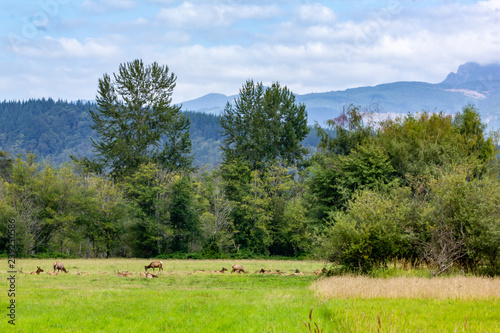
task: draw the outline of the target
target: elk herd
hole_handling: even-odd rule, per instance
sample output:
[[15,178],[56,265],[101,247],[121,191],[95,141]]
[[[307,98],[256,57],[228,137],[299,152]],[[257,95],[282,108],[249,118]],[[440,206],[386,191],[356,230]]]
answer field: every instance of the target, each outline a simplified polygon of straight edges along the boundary
[[[138,276],[148,278],[158,278],[160,271],[163,271],[163,261],[153,261],[148,265],[144,266],[145,272],[141,272]],[[45,272],[49,275],[58,275],[60,272],[69,273],[61,262],[55,261],[53,264],[53,272]],[[278,270],[266,270],[263,268],[255,272],[257,274],[266,274],[285,275],[284,271]],[[220,274],[224,274],[225,271],[229,271],[224,267],[220,270],[213,271],[197,270],[193,272],[196,274],[201,273]],[[231,273],[249,273],[239,264],[233,264],[232,267]],[[119,271],[118,268],[116,273],[118,277],[129,277],[134,274],[127,271]],[[26,273],[21,271],[19,272],[32,275],[38,275],[44,271],[43,269],[37,266],[37,270],[30,273]],[[316,270],[313,274],[316,275],[321,275],[327,272],[326,268]],[[286,275],[291,276],[302,276],[307,274],[305,274],[296,269],[294,273]],[[77,271],[76,275],[83,276],[88,276],[89,273]],[[158,269],[158,274],[150,273],[148,269],[153,269],[153,273],[157,267]],[[99,271],[99,274],[106,274],[108,273]]]

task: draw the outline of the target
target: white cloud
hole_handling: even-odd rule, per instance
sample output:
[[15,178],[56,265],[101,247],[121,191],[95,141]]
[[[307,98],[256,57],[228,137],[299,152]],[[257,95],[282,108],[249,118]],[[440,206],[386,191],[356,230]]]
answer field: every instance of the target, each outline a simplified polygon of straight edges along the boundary
[[103,57],[108,58],[116,55],[119,51],[119,49],[107,40],[100,40],[87,37],[83,43],[74,38],[67,38],[63,37],[59,38],[54,38],[46,35],[44,38],[33,40],[28,43],[17,45],[14,49],[15,52],[19,54],[24,58],[80,58],[90,58]]
[[246,5],[232,4],[219,4],[215,5],[201,4],[194,4],[190,2],[185,2],[176,7],[162,8],[157,16],[158,23],[171,27],[188,29],[212,27],[228,27],[240,20],[257,19],[269,18],[280,12],[279,8],[275,5],[267,6]]
[[103,13],[115,10],[127,10],[136,7],[136,4],[134,0],[99,0],[101,1],[93,0],[84,0],[80,8],[88,12],[99,13]]
[[299,6],[298,10],[298,14],[300,21],[308,23],[312,23],[316,25],[320,23],[332,24],[335,21],[336,17],[333,10],[321,4],[314,4],[312,5],[303,5]]

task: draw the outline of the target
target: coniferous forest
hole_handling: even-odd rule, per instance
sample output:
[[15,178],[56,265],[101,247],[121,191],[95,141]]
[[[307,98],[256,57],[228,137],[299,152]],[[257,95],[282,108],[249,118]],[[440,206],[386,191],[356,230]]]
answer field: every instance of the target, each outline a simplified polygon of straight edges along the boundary
[[286,86],[275,83],[269,87],[250,80],[242,84],[238,98],[219,116],[183,111],[171,102],[176,78],[166,67],[137,60],[123,65],[113,77],[105,75],[100,79],[95,103],[52,100],[4,101],[0,106],[0,249],[6,249],[9,221],[16,221],[17,256],[139,257],[217,258],[230,257],[246,258],[276,256],[329,259],[341,271],[368,272],[398,258],[432,265],[438,271],[454,265],[466,270],[494,275],[500,273],[500,170],[498,160],[498,135],[488,131],[474,105],[466,105],[456,115],[422,112],[374,123],[359,110],[361,106],[346,105],[339,116],[329,121],[326,128],[307,126],[307,110]]

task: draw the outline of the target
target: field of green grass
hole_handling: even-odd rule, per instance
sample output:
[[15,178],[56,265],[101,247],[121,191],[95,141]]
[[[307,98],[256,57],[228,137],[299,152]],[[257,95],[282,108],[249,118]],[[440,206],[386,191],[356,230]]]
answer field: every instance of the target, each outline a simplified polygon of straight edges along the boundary
[[[309,261],[235,260],[162,260],[164,268],[158,279],[147,279],[138,275],[150,261],[141,259],[66,259],[62,261],[70,273],[53,276],[42,273],[38,275],[16,273],[16,326],[8,325],[8,283],[0,297],[3,310],[0,332],[242,332],[310,332],[304,323],[311,323],[313,331],[316,326],[328,332],[500,332],[500,302],[498,297],[466,298],[447,298],[397,297],[393,298],[335,297],[322,295],[322,288],[336,288],[335,284],[318,287],[322,279],[311,274],[324,263]],[[52,260],[18,259],[15,267],[29,273],[38,266],[47,271],[52,271]],[[223,274],[192,273],[197,270],[219,270],[223,267],[230,269],[233,263],[241,263],[250,274],[233,274],[229,271]],[[254,273],[262,268],[285,271],[285,275],[266,275]],[[131,277],[117,277],[116,270],[133,272]],[[297,268],[306,275],[290,276]],[[3,268],[0,277],[4,282],[8,276]],[[313,307],[312,320],[308,317]],[[76,275],[85,272],[89,275]]]

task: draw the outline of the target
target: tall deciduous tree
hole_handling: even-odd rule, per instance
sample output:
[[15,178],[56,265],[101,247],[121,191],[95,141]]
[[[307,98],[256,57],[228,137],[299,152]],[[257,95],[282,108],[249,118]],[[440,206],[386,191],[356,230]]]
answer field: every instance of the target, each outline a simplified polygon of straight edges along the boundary
[[96,131],[97,138],[92,140],[93,147],[97,154],[95,160],[83,159],[83,163],[95,171],[102,172],[108,168],[111,175],[115,178],[131,175],[143,163],[154,162],[171,169],[190,168],[192,163],[192,156],[190,156],[191,144],[189,136],[189,119],[181,114],[180,106],[171,104],[173,90],[176,84],[176,77],[166,65],[162,66],[155,62],[148,66],[144,65],[141,59],[120,65],[118,74],[114,73],[112,79],[108,74],[104,74],[102,79],[99,78],[96,110],[90,112],[93,123],[91,127]]
[[239,98],[235,101],[234,106],[228,102],[219,121],[223,129],[223,143],[221,148],[223,153],[223,160],[225,164],[238,160],[248,163],[252,170],[263,169],[279,161],[286,165],[295,164],[301,161],[307,151],[300,142],[305,138],[309,131],[305,106],[295,102],[295,95],[286,87],[282,87],[277,83],[273,83],[271,87],[264,88],[262,83],[255,83],[250,79],[240,90]]

